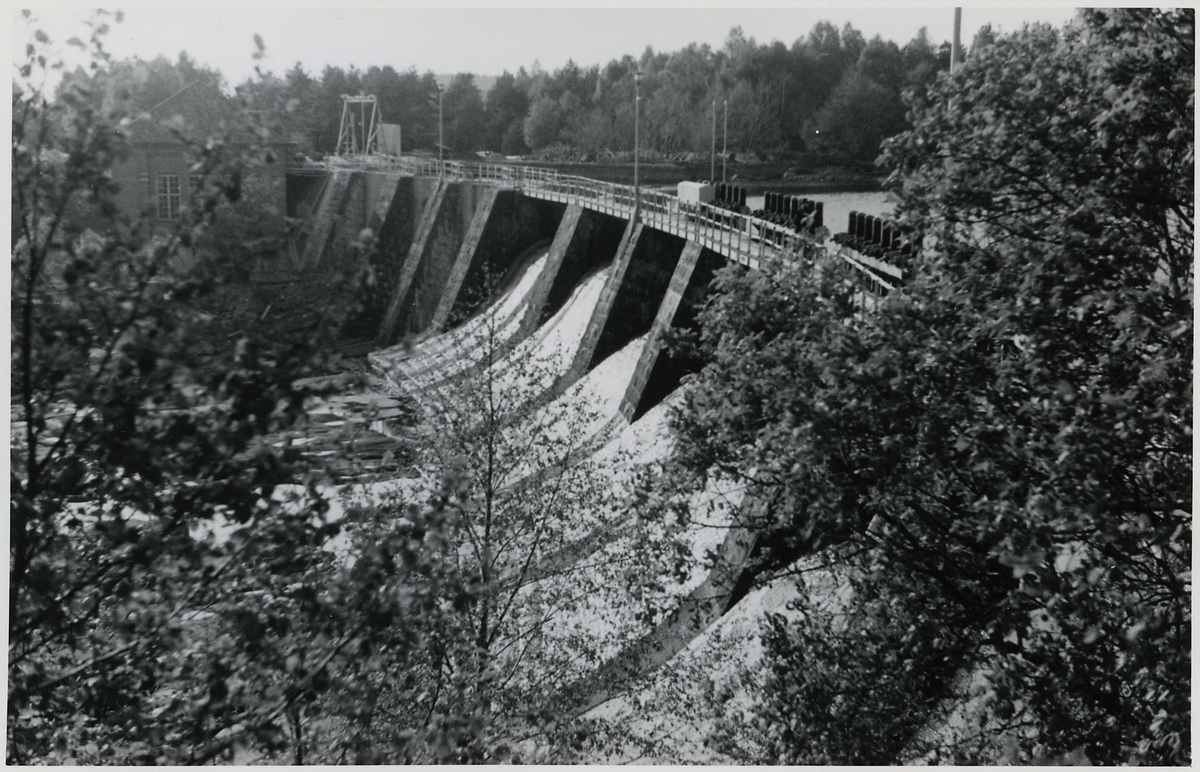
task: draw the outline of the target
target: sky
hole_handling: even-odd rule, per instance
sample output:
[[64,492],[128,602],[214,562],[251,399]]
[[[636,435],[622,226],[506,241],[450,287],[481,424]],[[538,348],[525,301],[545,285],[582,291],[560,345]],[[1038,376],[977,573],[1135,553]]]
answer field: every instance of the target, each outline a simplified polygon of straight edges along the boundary
[[[266,57],[257,63],[264,70],[281,74],[297,62],[317,78],[326,65],[366,68],[375,65],[445,74],[465,72],[488,76],[535,65],[552,72],[571,60],[582,67],[603,65],[626,54],[638,57],[649,45],[657,52],[672,52],[694,42],[721,49],[731,28],[739,26],[760,44],[778,40],[790,45],[824,19],[840,28],[848,22],[870,39],[876,35],[903,45],[925,26],[934,45],[952,38],[954,8],[937,6],[903,7],[876,3],[876,7],[815,5],[794,2],[753,8],[737,8],[710,0],[671,5],[661,2],[630,7],[592,2],[589,7],[544,7],[504,5],[476,1],[468,8],[461,0],[433,7],[359,0],[354,4],[292,5],[214,0],[204,5],[124,5],[124,21],[113,25],[105,45],[117,58],[166,56],[174,61],[182,50],[199,63],[221,70],[229,84],[237,85],[253,75],[254,34],[262,35]],[[1043,21],[1059,26],[1076,14],[1071,6],[1050,4],[1037,7],[1006,6],[962,8],[962,41],[967,45],[985,22],[1006,32],[1018,29],[1024,22]],[[86,35],[90,8],[75,5],[30,5],[39,25],[55,42]],[[17,10],[12,11],[14,58],[20,54],[31,33]],[[63,45],[64,55],[75,51]]]

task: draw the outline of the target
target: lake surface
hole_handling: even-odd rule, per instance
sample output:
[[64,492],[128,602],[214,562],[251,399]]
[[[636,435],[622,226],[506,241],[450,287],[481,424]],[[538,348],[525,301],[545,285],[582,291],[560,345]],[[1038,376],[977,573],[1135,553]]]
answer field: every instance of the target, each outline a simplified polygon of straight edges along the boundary
[[[826,192],[807,194],[801,196],[823,203],[824,224],[833,234],[847,231],[848,215],[852,210],[876,216],[885,216],[891,213],[896,203],[896,198],[892,193],[883,191],[869,191],[867,192]],[[747,196],[747,206],[752,210],[763,208],[764,196]]]

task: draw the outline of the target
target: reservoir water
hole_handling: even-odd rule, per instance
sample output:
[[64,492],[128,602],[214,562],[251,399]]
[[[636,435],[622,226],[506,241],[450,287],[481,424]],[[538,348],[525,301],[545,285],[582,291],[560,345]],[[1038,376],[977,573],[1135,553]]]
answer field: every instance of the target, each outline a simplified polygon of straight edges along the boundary
[[[840,192],[803,194],[804,197],[823,203],[824,225],[833,233],[846,232],[849,212],[856,211],[880,217],[892,213],[897,198],[891,193],[883,191],[870,191],[866,192]],[[747,205],[751,210],[763,208],[764,196],[747,196]]]

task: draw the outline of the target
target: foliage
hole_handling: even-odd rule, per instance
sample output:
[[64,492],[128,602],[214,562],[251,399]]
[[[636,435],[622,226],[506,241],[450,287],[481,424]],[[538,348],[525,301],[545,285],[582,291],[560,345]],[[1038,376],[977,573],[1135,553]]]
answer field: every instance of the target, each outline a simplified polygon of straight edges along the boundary
[[801,596],[796,605],[801,614],[793,624],[778,614],[769,617],[763,634],[768,664],[764,688],[767,693],[787,695],[787,699],[767,701],[753,723],[764,736],[762,752],[764,759],[792,764],[887,764],[899,757],[946,694],[946,686],[964,660],[969,637],[961,634],[965,622],[955,601],[934,583],[905,572],[898,572],[877,553],[856,554],[852,549],[831,551],[842,579],[841,592],[850,592],[853,613],[843,616],[813,606],[811,598]]
[[[166,126],[189,151],[202,186],[171,230],[151,231],[147,223],[117,216],[111,167],[126,155],[125,131],[143,97],[103,50],[108,15],[96,16],[89,41],[67,41],[90,52],[93,71],[66,80],[52,101],[42,92],[46,74],[56,68],[50,40],[27,14],[31,41],[13,89],[12,388],[7,759],[11,762],[197,762],[226,757],[245,741],[278,744],[283,717],[325,677],[321,674],[362,628],[359,613],[380,620],[379,604],[355,606],[340,618],[301,590],[330,561],[321,544],[335,531],[313,480],[297,489],[281,487],[297,478],[296,456],[282,433],[301,415],[304,393],[291,385],[309,367],[328,327],[305,328],[296,340],[229,339],[207,307],[226,285],[233,262],[192,250],[241,194],[240,179],[269,151],[228,141],[228,136],[193,137],[174,121]],[[296,654],[315,667],[284,667]]]
[[879,147],[882,140],[900,131],[905,125],[905,110],[897,92],[889,90],[861,71],[850,71],[832,92],[829,99],[814,118],[815,148],[827,150],[840,149],[852,158],[865,158]]
[[[1189,760],[1192,280],[1194,12],[1094,11],[1061,33],[1033,26],[974,51],[961,69],[912,95],[912,129],[885,144],[904,220],[926,236],[912,282],[868,310],[834,263],[819,262],[723,274],[703,315],[699,347],[711,361],[692,384],[678,422],[685,471],[742,474],[769,503],[761,523],[770,543],[763,567],[783,566],[802,552],[844,542],[870,591],[856,593],[846,610],[862,663],[845,663],[837,642],[844,633],[815,618],[770,632],[775,676],[761,696],[760,716],[775,728],[774,751],[782,759],[879,762],[917,755],[967,762],[1085,757],[1095,762],[1185,763]],[[970,735],[937,728],[937,695],[951,693],[946,671],[961,657],[986,683]],[[907,675],[881,701],[875,687],[888,668]],[[855,716],[872,716],[856,741],[837,741]],[[798,703],[798,694],[825,695],[819,703]],[[935,641],[948,659],[927,658]]]
[[[620,621],[608,620],[585,633],[578,624],[622,586],[612,579],[631,568],[630,560],[591,546],[587,537],[615,508],[606,480],[588,463],[585,442],[597,420],[587,405],[578,403],[566,416],[539,398],[557,373],[552,357],[515,347],[504,338],[510,320],[492,306],[447,334],[441,357],[450,371],[414,371],[408,384],[424,415],[418,478],[346,493],[356,510],[372,511],[371,520],[346,527],[369,545],[375,528],[415,519],[410,501],[432,489],[429,512],[436,513],[436,529],[428,516],[407,527],[422,535],[422,553],[440,572],[428,600],[437,611],[420,619],[424,649],[403,661],[403,678],[370,700],[374,714],[354,729],[364,746],[377,751],[358,760],[416,763],[556,759],[568,721],[547,711],[563,690],[587,672],[621,629]],[[492,279],[484,279],[485,292],[494,289]]]
[[[871,164],[878,154],[878,140],[898,130],[905,119],[899,96],[907,87],[922,87],[948,66],[948,52],[933,52],[924,32],[903,47],[877,39],[869,44],[848,24],[841,31],[826,21],[789,47],[778,41],[761,45],[734,27],[722,49],[693,44],[671,54],[648,51],[639,59],[627,55],[604,66],[582,67],[571,61],[552,73],[537,68],[502,73],[484,96],[467,85],[467,73],[454,76],[442,102],[447,143],[460,153],[482,148],[512,155],[568,142],[579,153],[632,150],[634,71],[643,70],[642,141],[644,148],[666,153],[710,151],[713,111],[728,106],[730,148],[734,151],[803,150],[816,138],[859,162]],[[327,66],[318,78],[307,75],[298,62],[282,79],[267,75],[239,86],[278,113],[286,135],[308,153],[332,153],[336,146],[342,94],[375,93],[384,121],[402,125],[407,149],[433,149],[437,139],[437,81],[433,73],[373,66],[364,71]],[[834,90],[844,80],[858,89],[840,96]],[[864,132],[856,123],[878,112]]]
[[[396,762],[556,758],[573,740],[569,724],[545,709],[638,619],[613,622],[613,636],[582,634],[578,620],[622,593],[631,558],[573,544],[615,512],[607,482],[583,463],[586,410],[563,416],[535,400],[547,375],[519,356],[503,369],[499,321],[487,316],[490,346],[479,372],[422,398],[435,401],[423,465],[429,485],[397,483],[357,507],[301,449],[308,392],[295,383],[312,372],[337,316],[278,340],[223,317],[221,304],[240,292],[237,253],[195,249],[229,218],[266,146],[231,141],[230,135],[192,137],[187,126],[170,121],[171,135],[191,152],[202,185],[169,232],[117,217],[111,169],[125,153],[126,122],[148,96],[124,64],[110,62],[103,49],[103,15],[89,44],[95,71],[69,79],[50,101],[36,87],[50,39],[32,27],[28,64],[14,93],[13,392],[8,759],[18,763]],[[288,89],[313,86],[297,69],[286,84],[264,82],[241,88],[244,107],[278,105]],[[280,129],[250,111],[228,130],[269,140]],[[164,60],[149,70],[169,84],[174,65]]]
[[558,100],[547,96],[543,96],[532,102],[523,124],[523,135],[525,144],[532,150],[537,150],[547,146],[557,141],[562,125],[562,112]]
[[519,85],[525,78],[523,69],[516,77],[506,71],[498,78],[486,95],[485,106],[487,129],[486,148],[509,154],[519,154],[524,149],[522,123],[528,109],[528,95],[526,90]]
[[455,76],[445,93],[444,102],[444,110],[448,117],[446,127],[446,140],[449,146],[459,151],[474,151],[482,146],[484,123],[484,106],[481,95],[472,75],[462,73]]

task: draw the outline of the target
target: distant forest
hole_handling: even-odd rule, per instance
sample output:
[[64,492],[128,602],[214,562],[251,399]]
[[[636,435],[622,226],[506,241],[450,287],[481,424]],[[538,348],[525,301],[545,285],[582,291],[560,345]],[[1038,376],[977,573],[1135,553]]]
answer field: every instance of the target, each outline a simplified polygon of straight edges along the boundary
[[[374,64],[365,70],[327,66],[318,78],[298,62],[282,75],[266,73],[234,88],[248,109],[272,117],[276,129],[303,154],[316,157],[336,151],[344,95],[375,94],[383,122],[402,126],[403,151],[436,151],[438,138],[438,88],[441,81],[444,146],[453,157],[487,151],[551,161],[631,160],[634,140],[635,71],[642,70],[640,136],[643,160],[708,158],[716,127],[716,150],[720,153],[727,132],[729,153],[736,157],[782,153],[801,154],[813,165],[873,166],[882,140],[909,127],[903,94],[912,90],[919,97],[950,64],[950,43],[931,44],[925,29],[902,46],[877,36],[869,41],[848,23],[841,29],[824,20],[790,46],[778,41],[761,45],[735,26],[720,51],[695,43],[673,53],[657,53],[648,47],[642,54],[584,68],[571,61],[551,73],[537,65],[484,78],[465,72],[450,76]],[[184,52],[175,63],[168,60],[114,62],[114,71],[146,109],[196,81],[224,84],[222,74],[199,64]],[[996,35],[986,26],[976,36],[970,50],[991,44]],[[67,76],[65,82],[90,76],[80,71]]]
[[[872,164],[881,140],[906,128],[906,107],[900,96],[908,89],[923,91],[950,62],[950,44],[932,45],[924,29],[904,46],[876,37],[869,41],[849,24],[840,29],[824,20],[790,46],[778,41],[762,45],[735,27],[720,50],[694,43],[674,53],[657,53],[648,47],[639,59],[628,55],[602,66],[581,67],[572,62],[550,73],[537,66],[499,75],[484,95],[472,74],[455,74],[443,96],[444,145],[457,155],[482,150],[554,160],[628,159],[634,146],[634,71],[642,68],[641,140],[644,158],[676,157],[690,153],[709,155],[715,102],[718,153],[721,149],[727,103],[729,152],[740,155],[784,150],[814,154],[828,163]],[[298,63],[286,73],[243,85],[239,90],[262,107],[290,106],[285,129],[303,152],[318,156],[336,150],[343,94],[376,94],[384,121],[402,125],[404,149],[435,149],[438,129],[437,76],[411,68],[402,72],[386,64],[365,69],[328,67],[316,78]],[[990,28],[983,28],[972,47],[987,43],[992,37]]]

